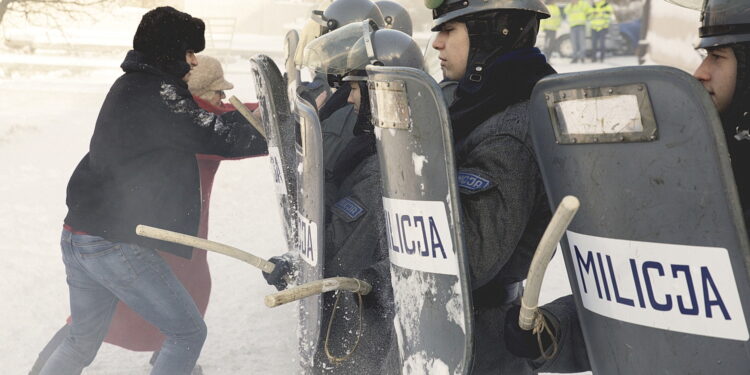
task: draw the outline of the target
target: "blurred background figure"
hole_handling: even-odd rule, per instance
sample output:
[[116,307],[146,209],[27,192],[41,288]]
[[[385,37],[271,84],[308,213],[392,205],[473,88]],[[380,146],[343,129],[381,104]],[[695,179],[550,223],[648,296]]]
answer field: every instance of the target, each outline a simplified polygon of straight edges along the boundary
[[587,15],[589,14],[591,6],[589,4],[586,0],[572,0],[564,9],[565,16],[570,28],[570,32],[573,49],[572,59],[571,63],[584,62],[585,52],[586,29]]
[[554,3],[556,0],[548,0],[545,2],[551,17],[541,20],[540,25],[541,30],[544,32],[544,38],[543,53],[550,59],[554,50],[557,33],[562,23],[562,13],[560,7]]
[[593,62],[597,62],[597,54],[600,54],[599,61],[603,63],[606,51],[605,41],[614,13],[613,7],[605,0],[596,0],[593,6],[589,8],[587,19],[588,18],[592,32],[592,50],[591,57]]

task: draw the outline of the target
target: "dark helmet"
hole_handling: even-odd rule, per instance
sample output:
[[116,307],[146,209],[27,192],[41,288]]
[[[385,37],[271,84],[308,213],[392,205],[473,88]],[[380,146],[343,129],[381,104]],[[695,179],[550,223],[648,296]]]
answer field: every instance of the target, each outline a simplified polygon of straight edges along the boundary
[[[737,72],[735,91],[731,104],[722,114],[722,123],[728,135],[736,134],[737,139],[750,140],[750,4],[745,0],[666,0],[677,5],[701,11],[701,26],[699,30],[700,39],[696,48],[731,47],[737,60]],[[732,142],[728,142],[731,154]],[[746,160],[746,157],[732,159],[739,159]]]
[[550,17],[549,12],[541,0],[425,0],[425,5],[433,11],[433,31],[440,31],[447,22],[454,21],[465,22],[468,31],[470,43],[466,75],[469,80],[475,82],[481,82],[486,65],[499,56],[516,49],[534,46],[539,28],[539,20]]
[[433,17],[433,26],[432,31],[439,31],[445,23],[460,17],[488,11],[514,10],[525,11],[536,13],[538,18],[542,19],[550,17],[550,13],[541,0],[425,0],[425,4],[427,8],[432,9]]
[[397,30],[401,31],[411,36],[412,34],[412,21],[406,9],[398,3],[390,0],[380,0],[375,2],[378,7],[381,11],[383,15],[385,23],[385,28]]
[[701,40],[699,44],[699,48],[705,48],[710,47],[750,41],[750,5],[747,1],[731,0],[707,0],[704,6],[701,17],[702,26],[699,30]]
[[[362,81],[366,80],[366,73],[364,69],[368,64],[386,66],[391,66],[410,67],[419,69],[423,69],[423,60],[422,51],[414,40],[407,34],[397,30],[387,29],[380,29],[364,35],[353,47],[350,51],[347,61],[347,65],[352,69],[341,81]],[[366,48],[369,44],[371,48]]]
[[323,34],[354,22],[359,22],[369,19],[373,21],[380,27],[385,27],[385,22],[382,13],[378,7],[371,0],[335,0],[323,11],[313,11],[313,17],[324,27]]

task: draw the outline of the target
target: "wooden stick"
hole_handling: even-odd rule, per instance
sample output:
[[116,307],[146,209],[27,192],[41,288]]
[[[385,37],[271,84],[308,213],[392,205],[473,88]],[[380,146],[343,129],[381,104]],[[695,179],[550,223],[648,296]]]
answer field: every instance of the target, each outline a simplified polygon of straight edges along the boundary
[[255,129],[266,139],[265,131],[262,125],[259,121],[252,113],[237,97],[233,95],[229,99],[230,103],[239,111],[242,116],[246,118]]
[[522,299],[521,309],[519,315],[519,326],[524,330],[530,330],[534,327],[534,323],[538,309],[538,302],[541,286],[546,269],[558,244],[577,211],[580,206],[579,200],[573,196],[565,196],[561,202],[546,229],[539,243],[532,260],[528,274],[524,293]]
[[342,290],[367,295],[372,289],[371,285],[364,281],[353,278],[341,277],[335,277],[315,281],[284,290],[273,294],[267,295],[264,300],[267,307],[274,307],[311,296],[337,290]]
[[173,243],[180,244],[218,253],[229,256],[247,263],[267,273],[271,273],[275,269],[275,264],[249,253],[233,247],[219,243],[196,237],[144,225],[138,225],[135,233],[141,236]]

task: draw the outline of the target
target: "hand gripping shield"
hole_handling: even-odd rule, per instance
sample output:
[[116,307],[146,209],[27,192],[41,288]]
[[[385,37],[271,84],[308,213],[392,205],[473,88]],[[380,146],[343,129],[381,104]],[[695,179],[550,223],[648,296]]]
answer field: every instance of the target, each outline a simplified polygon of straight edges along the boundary
[[285,82],[275,63],[266,55],[255,55],[250,61],[256,88],[256,93],[259,103],[260,113],[267,140],[269,155],[282,217],[284,221],[284,226],[288,249],[294,249],[296,236],[296,221],[295,217],[296,207],[296,194],[295,123],[291,111]]
[[709,96],[699,82],[683,72],[668,67],[644,66],[551,76],[539,82],[532,95],[532,138],[551,205],[556,205],[566,194],[580,197],[581,206],[561,244],[594,374],[643,374],[694,373],[748,374],[750,367],[747,320],[750,309],[750,284],[747,279],[750,250],[720,121]]
[[421,374],[432,373],[465,374],[470,371],[473,334],[473,326],[467,257],[464,250],[450,120],[440,89],[433,79],[419,69],[400,67],[385,67],[369,65],[367,69],[369,87],[383,187],[383,200],[396,315],[394,322],[404,374]]
[[[324,178],[322,136],[321,126],[316,111],[301,96],[295,95],[295,107],[298,117],[299,129],[296,140],[297,168],[297,231],[299,238],[297,246],[299,253],[297,282],[301,284],[322,279],[324,275],[325,216],[324,209]],[[299,306],[300,310],[299,320],[300,326],[300,353],[303,368],[308,369],[313,368],[320,335],[322,300],[322,294],[300,300]]]

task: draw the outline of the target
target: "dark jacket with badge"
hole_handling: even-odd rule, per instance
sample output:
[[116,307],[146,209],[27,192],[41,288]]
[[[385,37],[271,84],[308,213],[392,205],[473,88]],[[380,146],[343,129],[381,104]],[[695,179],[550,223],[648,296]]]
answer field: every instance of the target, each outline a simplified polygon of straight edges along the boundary
[[[322,327],[328,328],[329,319],[333,319],[328,344],[332,355],[343,356],[357,346],[350,359],[335,365],[326,358],[323,348],[319,350],[318,366],[322,373],[347,374],[384,374],[399,373],[393,369],[395,341],[392,327],[393,311],[391,301],[390,272],[387,248],[384,242],[385,233],[379,165],[374,136],[369,120],[369,111],[359,115],[346,103],[340,103],[323,124],[324,148],[326,175],[325,197],[326,203],[326,216],[325,277],[345,276],[363,279],[373,284],[373,291],[361,301],[352,293],[343,293],[339,295],[338,309],[333,309],[337,298],[329,294],[324,295],[324,309]],[[348,97],[349,90],[342,87],[334,96]],[[357,344],[360,321],[362,335]],[[356,121],[366,116],[368,121]],[[363,305],[360,316],[360,301]]]
[[[387,249],[382,241],[385,237],[380,175],[378,156],[374,154],[374,141],[371,145],[373,152],[366,156],[343,180],[336,191],[331,192],[333,204],[327,214],[326,243],[325,277],[341,276],[362,278],[390,290],[390,272]],[[360,316],[358,296],[348,293],[342,293],[335,314],[329,340],[329,347],[333,355],[341,356],[354,348],[359,330],[360,318],[362,323],[362,336],[356,350],[351,358],[323,373],[348,374],[383,374],[392,373],[383,369],[391,344],[393,311],[390,305],[382,305],[375,295],[364,296],[362,316]],[[324,298],[323,331],[327,328],[335,300],[334,295],[326,294]],[[332,366],[320,349],[322,363]],[[352,155],[344,152],[343,157]]]
[[549,205],[529,134],[530,118],[528,111],[530,94],[539,79],[554,72],[537,48],[530,48],[513,51],[502,55],[487,66],[482,82],[474,82],[465,78],[459,82],[455,99],[449,108],[456,145],[455,151],[458,174],[464,234],[469,260],[473,293],[475,345],[473,374],[530,374],[534,372],[533,365],[524,359],[516,357],[507,351],[503,337],[505,313],[512,303],[516,303],[521,294],[520,282],[526,278],[535,249],[551,217]]
[[121,66],[125,73],[112,86],[101,108],[88,152],[77,166],[68,184],[67,197],[68,213],[64,222],[75,229],[116,242],[128,242],[151,248],[156,248],[187,258],[191,257],[193,248],[144,238],[135,234],[135,225],[142,224],[193,235],[197,232],[201,210],[199,173],[195,155],[199,153],[226,156],[243,156],[267,153],[266,141],[248,124],[233,113],[219,116],[201,109],[193,99],[185,82],[179,77],[155,68],[141,52],[130,51]]

